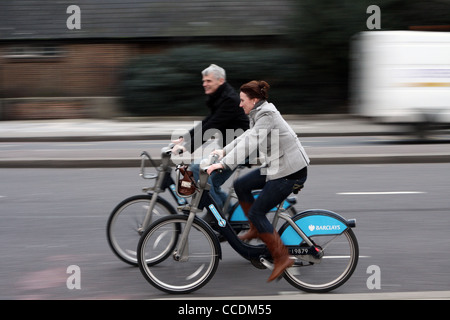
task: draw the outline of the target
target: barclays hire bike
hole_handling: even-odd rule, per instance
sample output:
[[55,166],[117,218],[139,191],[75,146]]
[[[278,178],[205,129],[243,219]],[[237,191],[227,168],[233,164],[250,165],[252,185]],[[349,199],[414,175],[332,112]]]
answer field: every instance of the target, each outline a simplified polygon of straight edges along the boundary
[[[175,191],[175,183],[171,176],[172,169],[170,163],[171,154],[173,145],[161,148],[161,164],[158,166],[148,153],[144,151],[141,155],[141,165],[140,176],[145,179],[155,179],[155,183],[153,187],[147,187],[142,189],[145,194],[132,196],[121,201],[112,211],[107,222],[107,238],[109,246],[117,257],[128,264],[137,266],[136,248],[140,235],[149,224],[157,218],[178,213],[176,209],[166,200],[159,195],[168,188],[178,205],[182,206],[187,204],[186,199],[178,196]],[[148,173],[146,166],[149,166],[156,168],[157,173]]]
[[[147,152],[142,152],[141,159],[140,175],[143,179],[150,180],[155,180],[153,187],[147,187],[142,189],[144,194],[131,196],[122,201],[114,208],[109,217],[107,223],[107,237],[108,243],[114,254],[121,260],[131,265],[137,266],[137,257],[136,250],[140,236],[146,228],[154,221],[165,216],[177,214],[177,210],[189,214],[189,203],[187,197],[180,195],[176,192],[177,185],[171,175],[172,171],[172,166],[171,159],[173,143],[161,149],[161,165],[157,164]],[[230,223],[236,232],[244,231],[249,228],[248,220],[244,214],[238,202],[232,203],[232,199],[237,199],[231,184],[224,206],[224,212],[229,212],[229,219]],[[296,197],[290,197],[284,204],[281,210],[292,216],[296,213],[294,206],[296,202]],[[161,196],[167,189],[178,207],[176,208],[168,201]],[[239,175],[239,173],[245,166],[243,165],[238,167],[234,175],[236,179]],[[156,173],[150,172],[148,167],[156,168]],[[272,215],[279,208],[272,208],[271,213]],[[257,197],[260,191],[255,191],[253,196]]]
[[[198,189],[193,197],[189,214],[164,217],[150,225],[141,236],[137,248],[138,265],[143,276],[154,287],[162,291],[174,294],[189,293],[199,289],[211,280],[215,273],[222,255],[221,247],[216,232],[225,237],[232,248],[244,258],[250,261],[255,267],[263,269],[273,269],[272,259],[268,250],[264,244],[250,244],[240,240],[222,211],[215,203],[209,192],[207,168],[202,168],[200,176]],[[355,220],[347,220],[332,211],[313,209],[301,212],[292,217],[285,213],[278,211],[276,217],[286,221],[278,231],[291,256],[295,261],[293,266],[284,271],[283,276],[291,285],[307,292],[328,292],[344,284],[351,276],[357,265],[359,254],[358,242],[352,229],[355,225]],[[214,231],[206,222],[196,216],[196,207],[202,198],[208,202],[207,211],[217,219],[217,226]]]

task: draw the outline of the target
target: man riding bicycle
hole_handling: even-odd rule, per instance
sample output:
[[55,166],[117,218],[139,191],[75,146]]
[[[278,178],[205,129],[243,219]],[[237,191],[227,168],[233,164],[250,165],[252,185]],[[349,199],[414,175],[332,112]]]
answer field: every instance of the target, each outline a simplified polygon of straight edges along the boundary
[[[202,71],[202,81],[205,94],[208,96],[206,104],[210,112],[199,124],[190,130],[187,136],[173,142],[177,144],[173,150],[173,153],[177,153],[180,149],[184,151],[188,151],[193,152],[204,145],[204,141],[213,135],[218,135],[222,143],[221,147],[241,134],[249,128],[249,122],[248,117],[239,106],[240,100],[237,92],[226,80],[226,73],[224,69],[214,64],[212,64]],[[226,169],[221,172],[217,172],[210,176],[208,183],[211,185],[210,193],[218,205],[222,208],[228,195],[220,188],[223,184],[232,174],[234,170]],[[195,162],[190,166],[196,182],[199,176],[199,164]],[[203,137],[207,131],[208,137]]]

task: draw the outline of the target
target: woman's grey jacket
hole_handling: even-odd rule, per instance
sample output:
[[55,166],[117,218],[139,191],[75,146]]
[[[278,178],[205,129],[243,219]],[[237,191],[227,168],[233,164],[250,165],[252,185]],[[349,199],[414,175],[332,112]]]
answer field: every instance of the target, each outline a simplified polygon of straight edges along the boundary
[[261,168],[261,173],[267,175],[267,180],[271,180],[285,177],[302,169],[308,165],[310,161],[303,147],[296,134],[283,118],[279,112],[273,104],[264,101],[259,106],[257,105],[249,112],[250,125],[250,129],[223,148],[224,156],[220,163],[233,170],[240,164],[244,163],[246,158],[255,154],[258,149],[259,157],[263,164]]

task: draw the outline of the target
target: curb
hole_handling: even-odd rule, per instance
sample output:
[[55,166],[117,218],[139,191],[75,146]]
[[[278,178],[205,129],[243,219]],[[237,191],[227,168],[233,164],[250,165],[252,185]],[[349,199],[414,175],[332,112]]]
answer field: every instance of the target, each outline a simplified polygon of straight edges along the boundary
[[[0,168],[112,168],[133,167],[140,168],[141,158],[107,159],[80,159],[16,159],[0,160]],[[416,155],[379,155],[351,156],[329,157],[325,156],[321,157],[311,157],[311,165],[344,165],[377,164],[436,163],[450,163],[450,154],[445,154],[423,155],[418,154]],[[157,166],[161,164],[161,159],[153,159]]]
[[[90,135],[82,136],[50,136],[8,137],[0,137],[0,143],[17,142],[82,142],[105,141],[121,141],[144,140],[169,140],[173,137],[168,134],[152,134],[150,135],[107,135],[103,136],[99,135],[95,136]],[[322,132],[324,133],[317,132],[313,133],[303,132],[296,132],[301,138],[322,137],[338,137],[361,136],[370,136],[374,135],[381,136],[393,136],[406,135],[406,133],[391,131],[382,132],[382,133],[366,131],[362,131],[360,132]]]

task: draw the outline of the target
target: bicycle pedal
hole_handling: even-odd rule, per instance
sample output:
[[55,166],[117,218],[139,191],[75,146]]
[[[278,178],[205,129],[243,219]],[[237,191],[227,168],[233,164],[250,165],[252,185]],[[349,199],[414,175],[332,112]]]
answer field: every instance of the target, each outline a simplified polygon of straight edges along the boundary
[[261,264],[263,264],[267,269],[272,270],[274,269],[274,267],[273,263],[272,263],[264,258],[261,257],[260,260]]

